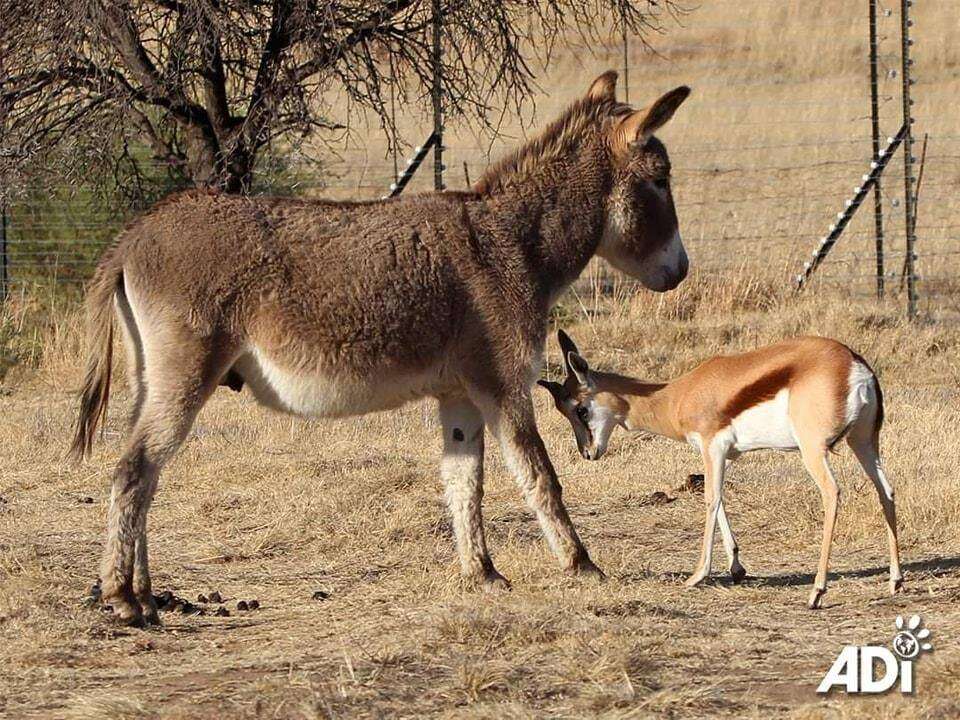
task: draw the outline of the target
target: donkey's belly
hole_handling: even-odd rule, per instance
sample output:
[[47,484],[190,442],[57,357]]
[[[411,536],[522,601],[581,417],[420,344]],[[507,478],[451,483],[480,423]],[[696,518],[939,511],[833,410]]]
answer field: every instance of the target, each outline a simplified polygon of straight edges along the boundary
[[357,377],[346,374],[292,371],[280,366],[256,348],[238,359],[234,366],[259,403],[279,411],[305,416],[322,417],[345,417],[396,408],[407,402],[437,393],[440,388],[438,373],[432,369],[416,374],[389,372],[373,372],[367,377]]

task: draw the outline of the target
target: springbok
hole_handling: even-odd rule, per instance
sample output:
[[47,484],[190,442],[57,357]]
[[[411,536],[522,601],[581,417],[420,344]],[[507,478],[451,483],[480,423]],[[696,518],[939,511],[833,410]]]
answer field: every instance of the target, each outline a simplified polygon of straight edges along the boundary
[[148,572],[146,517],[161,469],[182,443],[200,409],[219,384],[248,388],[260,404],[297,415],[341,417],[395,408],[418,397],[437,397],[443,434],[441,472],[464,576],[494,587],[510,586],[493,566],[486,547],[481,512],[484,429],[488,427],[565,570],[602,577],[580,540],[561,499],[561,489],[536,426],[530,389],[540,370],[549,309],[596,254],[656,291],[669,291],[684,279],[688,268],[671,193],[667,150],[654,136],[690,93],[684,86],[667,93],[646,110],[635,110],[615,100],[616,72],[606,72],[544,132],[487,170],[471,192],[433,193],[372,202],[229,196],[193,190],[167,198],[126,228],[102,258],[88,292],[88,359],[72,453],[86,456],[108,405],[115,314],[124,334],[134,406],[128,443],[114,476],[101,574],[103,598],[121,622],[159,623]]
[[710,574],[716,523],[720,528],[733,579],[739,583],[746,575],[724,508],[722,497],[725,464],[746,452],[765,449],[800,451],[804,465],[819,487],[826,511],[818,570],[808,604],[811,609],[819,608],[826,590],[828,563],[840,493],[828,462],[828,453],[844,437],[877,491],[887,525],[890,557],[890,593],[896,593],[902,586],[893,488],[885,477],[879,453],[879,434],[883,421],[883,395],[877,377],[863,358],[836,340],[818,337],[799,337],[738,355],[713,357],[670,383],[646,383],[624,376],[592,370],[562,329],[557,335],[568,373],[563,384],[542,380],[538,382],[552,394],[556,407],[571,423],[579,450],[584,459],[597,460],[604,454],[613,429],[619,425],[629,431],[645,431],[690,444],[700,451],[705,467],[706,522],[698,566],[685,584],[695,587]]

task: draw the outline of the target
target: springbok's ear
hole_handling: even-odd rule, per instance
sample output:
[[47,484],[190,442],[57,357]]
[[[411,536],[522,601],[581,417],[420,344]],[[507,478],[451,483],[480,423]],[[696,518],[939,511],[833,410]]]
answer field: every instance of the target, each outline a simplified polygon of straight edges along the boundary
[[614,70],[608,70],[593,81],[590,86],[587,93],[587,97],[596,100],[616,100],[616,85],[618,77],[618,73]]
[[619,127],[620,140],[626,144],[637,142],[644,145],[651,136],[671,119],[677,109],[689,95],[691,91],[688,86],[680,86],[660,97],[649,109],[636,111],[632,113],[623,120]]
[[552,381],[542,380],[538,380],[537,384],[549,391],[555,400],[562,400],[564,396],[564,390],[562,385]]
[[567,356],[568,367],[569,367],[579,383],[583,387],[588,387],[591,385],[590,376],[590,371],[589,366],[586,360],[576,352],[570,352]]
[[568,360],[569,353],[579,354],[579,350],[573,341],[562,329],[558,329],[557,337],[566,370],[568,377],[571,373],[571,369]]

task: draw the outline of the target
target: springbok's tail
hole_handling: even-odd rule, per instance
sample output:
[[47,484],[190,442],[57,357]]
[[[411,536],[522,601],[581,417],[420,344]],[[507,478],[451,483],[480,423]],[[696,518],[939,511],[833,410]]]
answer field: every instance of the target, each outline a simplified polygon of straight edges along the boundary
[[86,340],[87,352],[86,370],[80,397],[79,416],[69,454],[75,461],[79,461],[90,454],[96,429],[106,418],[111,380],[114,326],[114,297],[121,285],[123,277],[122,262],[115,248],[111,248],[100,262],[95,275],[88,290],[86,302],[87,312]]

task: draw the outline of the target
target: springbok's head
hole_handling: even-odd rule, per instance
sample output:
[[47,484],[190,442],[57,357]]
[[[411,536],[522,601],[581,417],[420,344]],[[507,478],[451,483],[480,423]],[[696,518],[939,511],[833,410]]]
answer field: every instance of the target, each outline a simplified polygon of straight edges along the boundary
[[[665,146],[653,134],[671,119],[677,109],[690,93],[690,88],[681,86],[663,95],[648,108],[624,113],[610,118],[607,139],[613,163],[613,189],[608,199],[606,223],[602,240],[596,253],[621,271],[637,279],[649,289],[660,292],[672,290],[686,277],[689,261],[681,239],[670,183],[670,164]],[[609,71],[595,80],[588,91],[590,98],[615,100],[617,72]]]
[[538,384],[550,392],[558,411],[565,416],[572,426],[580,454],[584,459],[597,460],[604,454],[612,431],[621,422],[616,407],[616,398],[598,388],[587,362],[579,353],[576,346],[563,330],[558,330],[558,337],[567,373],[563,384],[539,379]]

